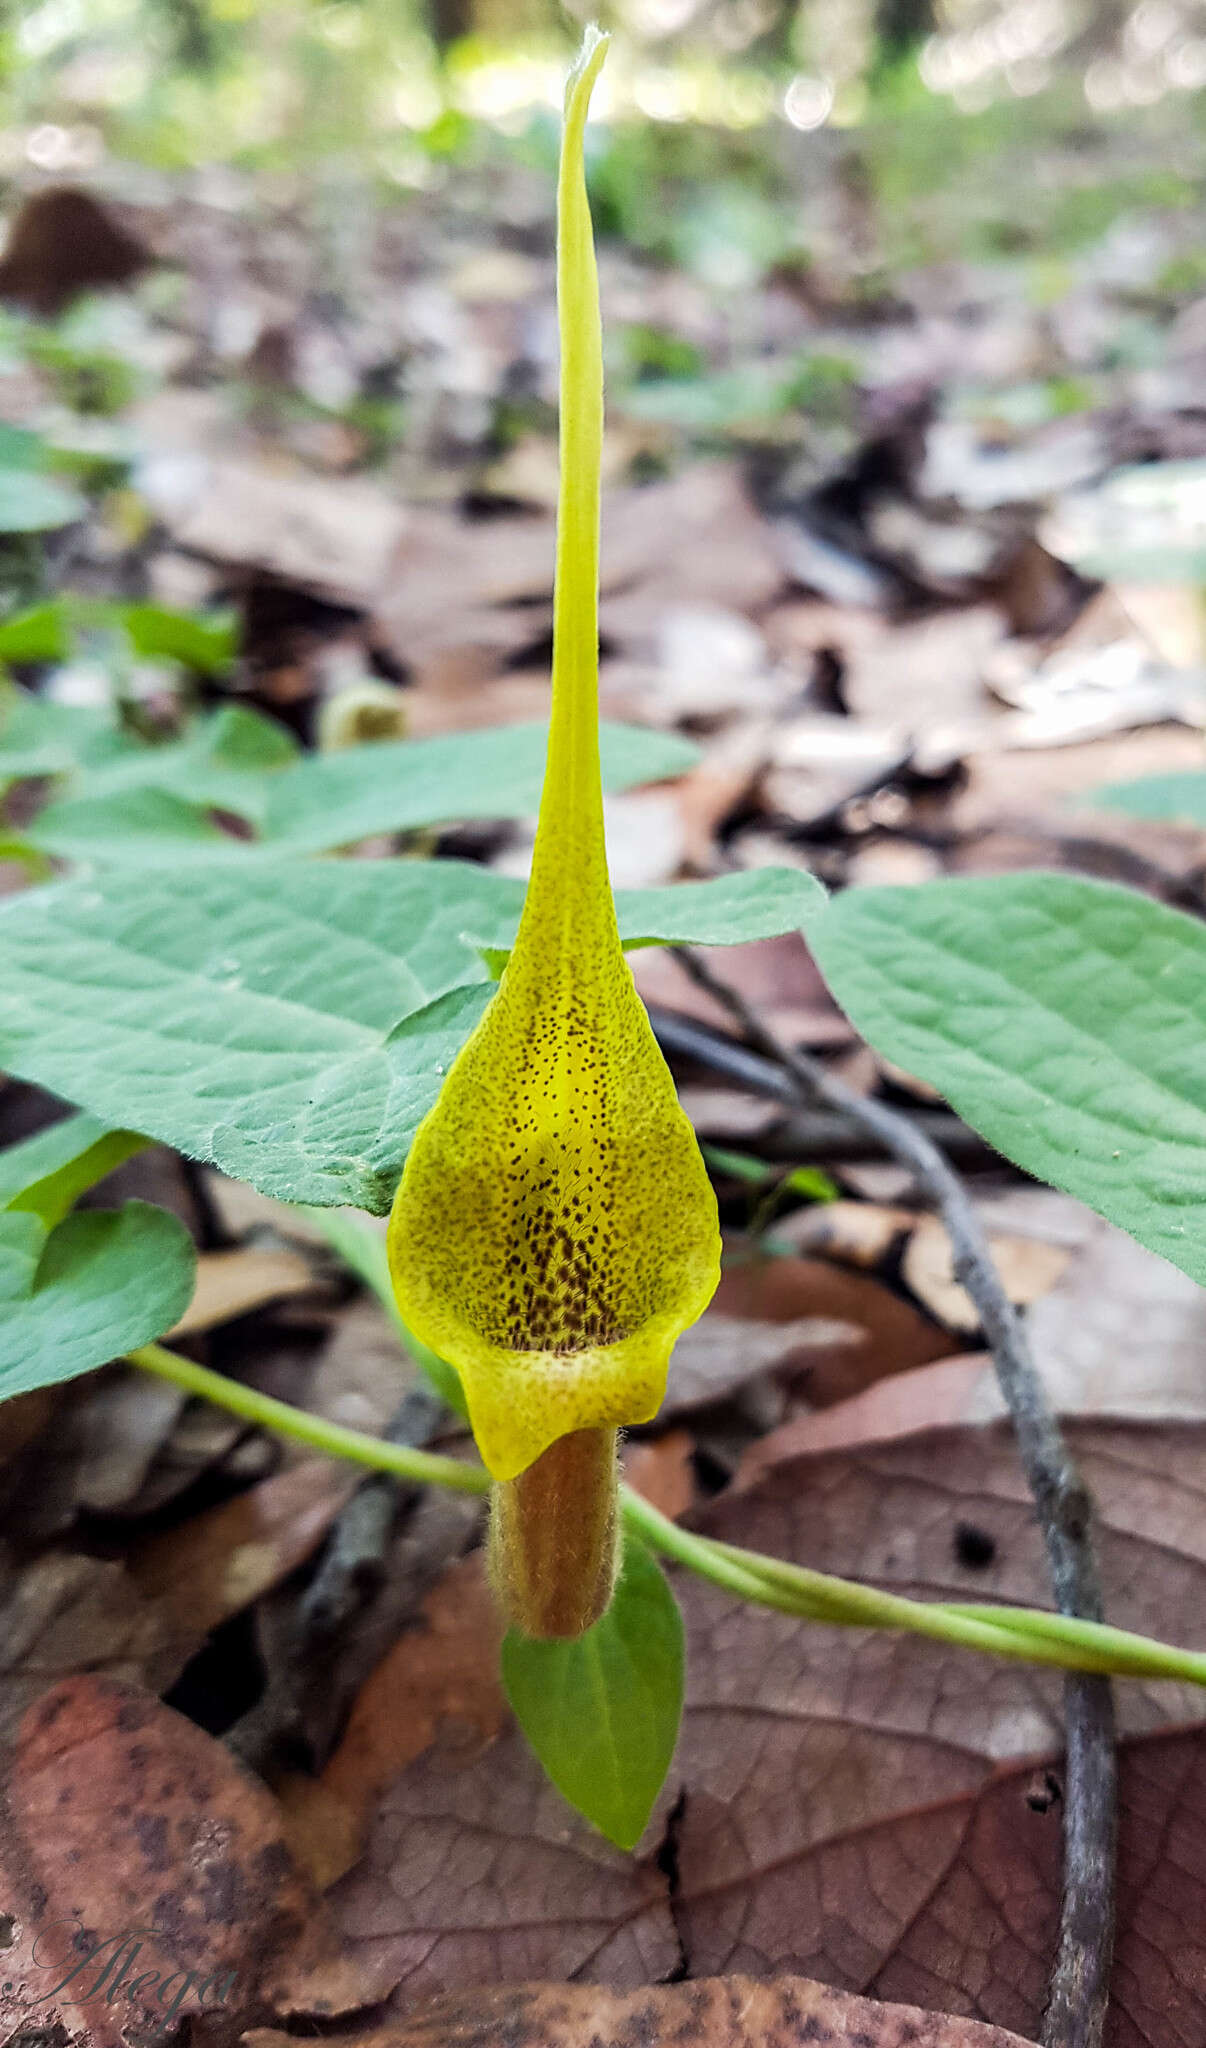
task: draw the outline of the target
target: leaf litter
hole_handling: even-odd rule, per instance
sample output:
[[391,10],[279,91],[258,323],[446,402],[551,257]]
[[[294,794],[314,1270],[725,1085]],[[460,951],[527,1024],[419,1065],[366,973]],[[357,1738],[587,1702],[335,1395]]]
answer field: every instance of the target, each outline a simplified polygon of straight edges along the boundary
[[[606,1849],[545,1788],[502,1707],[470,1513],[443,1501],[388,1507],[379,1539],[346,1549],[356,1476],[310,1465],[169,1392],[115,1373],[91,1384],[79,1409],[5,1411],[5,1660],[0,1687],[10,1911],[41,1903],[100,1931],[146,1911],[213,1971],[238,1975],[220,2021],[273,2048],[319,2021],[364,2048],[681,2034],[729,2047],[831,2038],[983,2048],[1037,2036],[1059,1902],[1060,1692],[1053,1677],[891,1638],[797,1626],[680,1581],[693,1651],[687,1721],[668,1789],[637,1859]],[[668,786],[622,799],[617,837],[638,881],[797,863],[834,884],[1043,866],[1116,879],[1200,911],[1201,833],[1079,802],[1108,783],[1201,767],[1201,614],[1138,557],[1180,503],[1170,457],[1201,454],[1179,370],[1201,354],[1185,311],[1168,330],[1177,373],[1127,381],[1076,334],[1076,291],[1049,319],[968,264],[900,278],[896,313],[808,313],[808,343],[851,352],[851,410],[827,437],[804,408],[700,451],[631,385],[613,390],[602,599],[604,709],[699,743],[700,764]],[[551,442],[541,410],[502,461],[491,441],[493,407],[517,364],[547,398],[550,363],[523,354],[547,307],[548,263],[424,232],[407,287],[371,271],[342,329],[304,287],[315,254],[297,227],[172,198],[90,237],[103,278],[38,254],[35,217],[10,233],[6,291],[34,305],[133,273],[151,246],[180,268],[187,332],[168,333],[149,289],[126,290],[125,354],[144,382],[115,407],[136,448],[132,485],[158,523],[137,560],[151,599],[237,607],[244,653],[212,691],[268,711],[309,746],[366,718],[391,739],[514,722],[542,714],[552,591]],[[632,1447],[632,1475],[727,1539],[919,1594],[1043,1601],[1039,1547],[973,1320],[933,1221],[899,1187],[880,1200],[848,1141],[746,1088],[724,1014],[654,950],[633,957],[645,998],[681,1021],[671,1055],[702,1135],[764,1170],[720,1179],[730,1260],[721,1297],[680,1348],[664,1420]],[[971,1184],[1098,1499],[1110,1619],[1182,1641],[1200,1609],[1200,1296],[1174,1268],[1068,1204],[1059,1217],[981,1151]],[[215,1174],[189,1175],[204,1278],[188,1344],[267,1390],[368,1428],[395,1425],[412,1375],[376,1309],[332,1280],[297,1211],[226,1210]],[[1123,1720],[1119,1939],[1109,2048],[1194,2040],[1204,2031],[1202,1710],[1196,1694],[1129,1682],[1117,1690]],[[722,967],[789,1041],[842,1058],[854,1042],[800,941],[726,951]],[[625,257],[627,298],[713,337],[719,326],[700,278]],[[415,371],[424,350],[431,406],[375,457],[349,399]],[[1099,381],[1072,419],[1018,425],[1007,401],[1034,360]],[[526,826],[487,818],[434,831],[434,849],[521,874]],[[53,432],[63,390],[37,349],[4,383],[6,414]],[[79,534],[80,562],[102,587],[135,560],[100,497]],[[180,731],[192,686],[169,660],[139,685],[163,735]],[[23,670],[48,699],[108,692],[104,661]],[[298,1634],[302,1604],[334,1559],[344,1604],[330,1637]],[[863,1059],[858,1083],[924,1117],[945,1113],[898,1071]],[[1127,292],[1081,281],[1085,332],[1117,328]],[[120,2048],[111,2016],[45,2011],[73,2039]],[[777,1185],[805,1155],[832,1175],[836,1202]],[[749,299],[773,355],[784,314],[770,284]],[[1137,459],[1155,480],[1152,510],[1109,478]],[[60,1828],[46,1802],[62,1789],[88,1818]],[[1135,526],[1107,561],[1120,502]]]

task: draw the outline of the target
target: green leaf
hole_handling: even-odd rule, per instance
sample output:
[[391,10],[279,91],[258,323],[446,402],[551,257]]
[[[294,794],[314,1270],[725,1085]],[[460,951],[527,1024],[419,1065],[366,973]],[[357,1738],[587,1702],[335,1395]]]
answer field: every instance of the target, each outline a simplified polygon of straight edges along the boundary
[[836,997],[876,1050],[942,1091],[964,1119],[1024,1170],[1076,1196],[1199,1281],[1206,1282],[1206,927],[1124,888],[1053,874],[1032,873],[895,888],[854,889],[835,899],[809,932],[810,945]]
[[[272,784],[262,832],[275,851],[318,852],[380,833],[413,830],[460,820],[509,818],[532,815],[538,810],[544,774],[547,728],[543,722],[415,741],[381,742],[306,757]],[[679,774],[697,762],[698,749],[675,736],[613,725],[601,728],[604,787],[621,788]]]
[[748,1154],[704,1143],[701,1147],[705,1161],[717,1171],[759,1190],[772,1182],[777,1194],[793,1193],[814,1201],[828,1203],[838,1199],[839,1190],[831,1178],[816,1167],[803,1166],[788,1171]]
[[106,795],[68,799],[48,804],[26,830],[27,842],[45,854],[73,862],[137,863],[154,858],[170,860],[175,867],[198,859],[210,864],[240,843],[226,836],[200,807],[155,784]]
[[43,469],[47,460],[47,447],[42,438],[34,431],[19,427],[7,421],[0,421],[0,468],[7,470],[30,471]]
[[[42,812],[34,828],[59,850],[88,849],[88,856],[113,860],[115,841],[121,858],[144,857],[156,835],[183,840],[211,839],[220,853],[245,853],[246,846],[217,833],[208,816],[209,809],[222,809],[257,824],[265,810],[270,776],[298,760],[300,746],[286,728],[241,705],[228,705],[200,720],[182,740],[165,744],[132,746],[119,755],[87,767],[77,780],[73,796]],[[142,789],[164,792],[175,800],[173,807],[138,809],[125,800]]]
[[78,1376],[159,1337],[177,1321],[191,1298],[195,1272],[195,1250],[185,1227],[165,1210],[132,1201],[116,1212],[94,1211],[70,1215],[47,1235],[36,1215],[15,1210],[0,1211],[0,1399]]
[[[115,1126],[135,1117],[145,1132],[285,1200],[384,1211],[414,1130],[492,991],[482,961],[462,934],[485,925],[512,940],[523,899],[523,883],[464,863],[316,861],[293,865],[198,865],[183,873],[110,874],[33,890],[0,901],[0,1067],[51,1089]],[[681,904],[674,935],[757,936],[798,924],[816,897],[808,876],[765,871],[651,894]],[[648,936],[653,924],[640,891],[620,897],[621,934]],[[742,889],[751,904],[748,924],[736,915]]]
[[[45,850],[112,864],[148,861],[160,849],[173,860],[194,858],[201,840],[214,830],[206,813],[215,805],[246,817],[262,835],[254,843],[218,834],[210,855],[238,862],[328,851],[373,835],[414,830],[462,819],[511,818],[534,814],[539,807],[547,729],[542,723],[423,740],[364,744],[326,755],[309,754],[286,766],[260,759],[258,775],[244,757],[231,775],[229,758],[199,757],[193,746],[147,749],[107,775],[89,777],[87,792],[56,804],[41,815],[27,835]],[[614,725],[603,729],[604,786],[618,788],[681,773],[698,759],[697,749],[676,737]],[[121,803],[97,809],[100,799],[144,782],[172,793],[177,803],[130,814]]]
[[53,600],[12,614],[0,624],[0,663],[16,663],[66,660],[71,646],[67,620],[67,608],[63,600]]
[[98,751],[105,750],[117,735],[111,714],[101,709],[62,704],[26,691],[7,681],[0,681],[0,779],[50,775],[66,772]]
[[53,1227],[68,1213],[80,1195],[148,1144],[145,1138],[127,1130],[112,1130],[95,1117],[80,1113],[68,1116],[31,1137],[0,1152],[0,1208],[26,1211],[39,1217],[47,1230]]
[[227,703],[201,724],[195,748],[199,757],[228,768],[246,771],[272,771],[292,765],[301,755],[299,744],[291,732],[275,720],[242,705]]
[[665,944],[724,946],[769,938],[811,922],[827,901],[823,889],[812,875],[799,870],[769,867],[721,876],[707,882],[616,892],[617,917],[626,949]]
[[[794,869],[766,868],[722,876],[708,881],[615,892],[616,913],[622,942],[627,951],[662,945],[721,946],[751,942],[779,935],[810,922],[827,900],[821,886],[812,875]],[[495,919],[489,926],[478,920],[462,935],[480,956],[488,975],[497,981],[505,965],[522,907],[525,885],[516,879],[506,897],[498,890]],[[441,862],[432,872],[455,865]]]
[[682,1710],[684,1682],[684,1630],[677,1602],[663,1572],[631,1533],[625,1539],[623,1567],[612,1604],[601,1620],[574,1642],[536,1641],[509,1630],[502,1647],[502,1674],[508,1697],[527,1739],[551,1781],[566,1800],[623,1850],[633,1848],[643,1833],[673,1757]]
[[1102,786],[1080,798],[1081,806],[1118,811],[1139,818],[1206,828],[1206,771],[1187,770]]
[[33,469],[0,468],[0,533],[32,533],[60,528],[82,518],[87,509],[86,501],[76,492]]
[[238,653],[238,622],[234,611],[220,611],[203,616],[152,604],[125,604],[116,609],[135,652],[147,657],[172,659],[188,670],[205,675],[221,675],[229,669]]

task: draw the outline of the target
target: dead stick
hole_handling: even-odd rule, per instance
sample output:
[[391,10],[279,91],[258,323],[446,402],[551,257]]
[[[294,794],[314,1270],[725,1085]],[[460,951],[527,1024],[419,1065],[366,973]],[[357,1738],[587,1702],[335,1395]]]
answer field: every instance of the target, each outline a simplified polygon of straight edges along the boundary
[[[697,954],[683,947],[676,956],[693,981],[726,1006],[753,1045],[780,1064],[796,1084],[804,1102],[824,1102],[874,1134],[890,1154],[907,1167],[941,1216],[951,1242],[954,1273],[977,1307],[1012,1423],[1045,1544],[1057,1606],[1063,1614],[1099,1621],[1105,1617],[1092,1541],[1090,1500],[1047,1399],[1021,1319],[1004,1291],[978,1218],[958,1176],[931,1140],[901,1112],[856,1094],[810,1055],[783,1044],[737,991],[720,980]],[[1064,1880],[1059,1945],[1041,2037],[1045,2048],[1100,2048],[1108,1999],[1113,1942],[1116,1827],[1116,1767],[1112,1692],[1105,1678],[1075,1673],[1065,1682],[1066,1768]]]

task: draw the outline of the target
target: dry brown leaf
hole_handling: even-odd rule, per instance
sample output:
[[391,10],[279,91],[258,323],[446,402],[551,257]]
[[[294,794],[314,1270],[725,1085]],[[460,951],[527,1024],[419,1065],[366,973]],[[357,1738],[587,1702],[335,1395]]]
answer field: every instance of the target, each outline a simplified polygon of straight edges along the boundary
[[[852,1990],[958,2012],[1035,2034],[1059,1915],[1061,1682],[1058,1674],[994,1662],[916,1638],[819,1628],[746,1606],[680,1574],[691,1661],[687,1717],[667,1796],[682,1790],[673,1914],[689,1974],[806,1972]],[[337,1998],[312,2008],[330,2014],[389,1997],[398,2011],[425,1995],[541,1973],[634,1989],[665,1969],[668,1899],[652,1862],[622,1863],[552,1800],[517,1736],[506,1734],[467,1757],[444,1734],[386,1792],[365,1859],[332,1893],[345,1943]],[[1008,1431],[997,1427],[935,1431],[780,1465],[752,1492],[723,1497],[699,1524],[720,1537],[922,1596],[1043,1601],[1047,1588],[1041,1542]],[[1199,1693],[1182,1685],[1128,1682],[1117,1689],[1124,1732],[1119,1990],[1110,2048],[1164,2048],[1168,2039],[1196,2040],[1206,2022],[1206,1958],[1190,1932],[1206,1912],[1206,1751]],[[1075,1450],[1101,1508],[1101,1555],[1112,1619],[1180,1640],[1202,1607],[1206,1567],[1200,1500],[1206,1429],[1153,1429],[1097,1423],[1074,1426]],[[310,1971],[273,1980],[278,2011],[302,2013],[308,1981],[329,1992],[333,1978]],[[1180,2033],[1163,2031],[1174,1990]]]
[[311,1291],[315,1285],[314,1273],[302,1255],[286,1249],[246,1247],[199,1254],[193,1301],[168,1335],[176,1337],[213,1328],[271,1302]]
[[[901,1268],[903,1279],[929,1312],[947,1328],[961,1335],[973,1335],[980,1329],[980,1313],[954,1275],[954,1260],[949,1236],[939,1216],[930,1215],[919,1218],[905,1248]],[[989,1246],[999,1278],[1009,1299],[1018,1307],[1028,1307],[1050,1293],[1067,1267],[1072,1254],[1068,1247],[1026,1238],[993,1234],[989,1238]]]
[[854,1449],[864,1443],[882,1443],[926,1429],[984,1420],[980,1410],[986,1378],[992,1375],[991,1356],[985,1352],[954,1356],[877,1382],[863,1391],[824,1410],[796,1416],[754,1442],[744,1455],[733,1483],[740,1490],[755,1486],[773,1467],[808,1453]]
[[[781,1978],[766,1984],[741,1976],[648,1986],[624,1994],[586,1985],[534,1984],[444,1996],[409,2019],[359,2033],[329,2036],[335,2048],[502,2048],[613,2048],[780,2048],[946,2048],[1031,2048],[1016,2035],[970,2021],[862,1999],[802,1978]],[[258,2028],[244,2036],[246,2048],[291,2048],[295,2036]]]
[[776,1237],[799,1251],[814,1253],[837,1262],[871,1270],[880,1266],[892,1249],[918,1223],[917,1211],[899,1206],[847,1200],[839,1200],[805,1207],[776,1222]]
[[505,1714],[497,1666],[501,1630],[497,1609],[486,1584],[480,1552],[454,1564],[424,1603],[418,1623],[407,1630],[361,1690],[338,1748],[323,1773],[323,1790],[354,1818],[357,1837],[381,1791],[432,1743],[445,1722],[457,1724],[467,1741],[483,1742],[497,1734]]
[[[1135,820],[1102,811],[1068,809],[1068,800],[1114,782],[1201,766],[1202,736],[1178,726],[1162,725],[1118,737],[1100,738],[1049,750],[1011,751],[996,747],[968,757],[966,783],[943,812],[944,822],[957,832],[973,832],[1006,817],[1039,819],[1045,829],[1070,835],[1091,835],[1125,845],[1136,830]],[[1142,840],[1152,858],[1169,865],[1177,849],[1193,838],[1181,829],[1142,821]]]
[[1052,1397],[1063,1412],[1122,1414],[1137,1417],[1206,1418],[1206,1293],[1179,1270],[1106,1222],[1094,1218],[1088,1240],[1076,1251],[1057,1287],[1030,1310],[1029,1323],[1033,1348]]
[[533,1975],[607,1981],[627,1988],[668,1975],[680,1960],[665,1878],[654,1861],[624,1856],[571,1814],[543,1776],[517,1732],[508,1730],[483,1752],[479,1740],[467,1760],[462,1745],[445,1735],[405,1771],[380,1801],[364,1858],[327,1896],[345,1945],[340,2004],[333,2002],[330,1971],[280,1969],[266,1988],[278,2013],[336,2012],[397,1995],[406,2003],[459,1986],[521,1981]]
[[727,1265],[709,1311],[679,1340],[672,1362],[666,1415],[721,1398],[760,1372],[772,1370],[799,1382],[812,1405],[823,1406],[849,1397],[874,1380],[947,1354],[953,1340],[872,1276],[819,1260],[769,1256]]
[[695,1441],[686,1429],[670,1429],[650,1442],[628,1442],[624,1450],[623,1466],[626,1483],[663,1514],[675,1520],[688,1513],[695,1504],[697,1490],[692,1463]]
[[143,1594],[204,1635],[282,1581],[313,1552],[362,1477],[356,1468],[328,1458],[309,1458],[251,1487],[229,1501],[167,1531],[134,1544],[126,1562],[131,1577]]
[[[1058,1913],[1060,1829],[1044,1773],[1059,1770],[1060,1684],[1057,1675],[993,1663],[916,1639],[799,1627],[680,1581],[692,1652],[692,1685],[676,1770],[687,1792],[679,1838],[680,1920],[690,1967],[701,1972],[804,1970],[845,1986],[972,2014],[1032,2034],[1038,2023]],[[708,1534],[926,1597],[1046,1601],[1045,1569],[1033,1511],[1007,1431],[999,1427],[937,1431],[778,1465],[754,1490],[720,1500],[700,1520]],[[1100,1510],[1100,1551],[1111,1620],[1177,1641],[1194,1634],[1206,1579],[1200,1496],[1206,1430],[1074,1424],[1074,1449]],[[1123,1867],[1143,1874],[1126,1893],[1120,1920],[1120,1988],[1139,2022],[1116,2016],[1110,2048],[1193,2038],[1206,2024],[1206,1955],[1181,1968],[1177,1995],[1194,2024],[1164,2032],[1169,1953],[1180,1954],[1206,1894],[1202,1829],[1182,1828],[1163,1863],[1155,1823],[1182,1795],[1193,1816],[1205,1744],[1197,1732],[1133,1746],[1125,1755],[1123,1807]],[[1130,1681],[1117,1688],[1121,1725],[1136,1736],[1201,1719],[1201,1696],[1191,1687]],[[1184,1921],[1156,1945],[1149,1929],[1170,1898],[1183,1900]]]
[[[4,1845],[14,1926],[0,1994],[0,2020],[47,2027],[62,2023],[70,2039],[107,2048],[167,2010],[155,2000],[173,1975],[182,2013],[197,2013],[206,2003],[235,2009],[254,2000],[255,1981],[267,1955],[314,1912],[314,1901],[291,1863],[273,1800],[214,1739],[145,1693],[89,1675],[64,1681],[36,1702],[23,1721],[6,1792],[8,1814]],[[97,1950],[100,1970],[99,1944],[149,1928],[129,1981],[154,1972],[136,2000],[101,1990],[92,1998],[84,1981],[54,1992],[64,1972],[47,1970],[38,1935],[68,1929],[74,1920],[80,1931],[75,1940]],[[51,1960],[70,1952],[61,1940]]]
[[0,1556],[0,1747],[6,1749],[24,1711],[54,1680],[84,1669],[161,1689],[171,1685],[201,1640],[201,1632],[144,1595],[121,1564],[52,1551],[21,1567]]
[[419,1370],[405,1351],[395,1327],[378,1300],[367,1293],[341,1307],[306,1387],[305,1404],[309,1411],[343,1425],[372,1434],[382,1434],[416,1380]]
[[264,461],[224,455],[202,462],[184,502],[158,504],[177,546],[221,562],[260,569],[298,587],[345,604],[366,608],[389,586],[395,564],[413,529],[412,515],[376,485],[363,479],[319,477],[297,469],[274,471]]
[[82,1508],[105,1512],[127,1508],[143,1491],[148,1474],[177,1425],[188,1396],[131,1368],[115,1366],[78,1383],[54,1408],[54,1425],[32,1439],[12,1475],[12,1491],[5,1505],[6,1522],[18,1529],[26,1546],[49,1542],[71,1528]]

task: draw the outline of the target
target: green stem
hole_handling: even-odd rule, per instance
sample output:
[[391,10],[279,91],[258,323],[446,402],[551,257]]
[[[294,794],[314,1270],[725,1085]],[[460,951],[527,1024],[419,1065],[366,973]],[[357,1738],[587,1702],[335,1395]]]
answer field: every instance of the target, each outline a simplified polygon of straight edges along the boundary
[[[918,1601],[748,1551],[686,1531],[625,1486],[621,1489],[625,1524],[657,1551],[742,1600],[821,1624],[904,1630],[1015,1661],[1122,1676],[1171,1678],[1206,1685],[1206,1654],[1170,1646],[1137,1634],[1044,1611],[1003,1606]],[[461,1460],[387,1442],[295,1408],[152,1344],[128,1354],[131,1363],[251,1422],[338,1457],[415,1482],[437,1484],[467,1493],[487,1494],[492,1483],[484,1469]]]
[[396,1445],[308,1413],[227,1378],[153,1343],[128,1353],[129,1362],[227,1410],[252,1423],[307,1444],[331,1456],[341,1458],[420,1483],[431,1483],[467,1493],[488,1494],[492,1482],[482,1467],[407,1446]]

